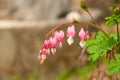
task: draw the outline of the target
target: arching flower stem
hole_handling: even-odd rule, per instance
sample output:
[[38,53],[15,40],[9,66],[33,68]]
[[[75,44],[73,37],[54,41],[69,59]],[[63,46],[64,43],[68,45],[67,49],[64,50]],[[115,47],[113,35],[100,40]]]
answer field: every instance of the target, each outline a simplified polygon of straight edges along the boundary
[[109,35],[98,25],[91,23],[86,22],[82,22],[76,21],[76,23],[85,25],[89,25],[86,27],[89,27],[90,26],[95,28],[99,30],[104,33],[107,38],[109,38]]
[[109,37],[109,35],[98,25],[91,23],[86,22],[82,22],[74,20],[73,22],[68,22],[58,25],[46,34],[45,38],[46,40],[49,36],[51,34],[58,29],[62,27],[65,27],[65,25],[80,24],[85,25],[90,25],[86,27],[89,27],[90,26],[95,28],[103,32],[108,39]]

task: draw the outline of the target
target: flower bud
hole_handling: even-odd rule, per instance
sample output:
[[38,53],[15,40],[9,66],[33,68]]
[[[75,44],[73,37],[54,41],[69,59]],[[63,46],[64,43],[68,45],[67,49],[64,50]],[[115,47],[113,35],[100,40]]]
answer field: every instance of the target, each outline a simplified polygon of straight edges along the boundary
[[83,10],[87,10],[87,7],[85,2],[83,1],[80,2],[80,6]]

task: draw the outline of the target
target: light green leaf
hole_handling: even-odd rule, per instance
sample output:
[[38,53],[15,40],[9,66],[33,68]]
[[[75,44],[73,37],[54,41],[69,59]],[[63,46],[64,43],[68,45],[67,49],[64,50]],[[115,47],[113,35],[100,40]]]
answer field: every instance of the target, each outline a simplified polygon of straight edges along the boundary
[[120,61],[114,61],[110,62],[110,64],[108,66],[108,74],[111,75],[118,73],[120,70]]
[[94,55],[90,55],[88,59],[89,60],[93,62],[96,62],[94,61],[98,60],[99,57],[101,57],[97,54],[92,54]]

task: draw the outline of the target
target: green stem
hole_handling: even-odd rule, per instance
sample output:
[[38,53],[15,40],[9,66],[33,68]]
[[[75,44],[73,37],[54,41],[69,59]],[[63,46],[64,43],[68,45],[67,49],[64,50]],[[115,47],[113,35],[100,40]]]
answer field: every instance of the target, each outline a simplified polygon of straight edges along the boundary
[[90,16],[95,24],[98,25],[98,24],[95,19],[92,15],[88,9],[86,11]]
[[117,36],[118,48],[118,52],[120,52],[119,47],[120,47],[119,44],[119,25],[117,21],[116,20],[117,26]]

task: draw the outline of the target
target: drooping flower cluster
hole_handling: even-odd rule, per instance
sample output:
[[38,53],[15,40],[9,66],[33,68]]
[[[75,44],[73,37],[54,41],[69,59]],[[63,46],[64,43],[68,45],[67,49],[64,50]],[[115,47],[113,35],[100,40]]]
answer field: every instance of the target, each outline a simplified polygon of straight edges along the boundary
[[49,39],[44,41],[43,48],[39,51],[38,58],[40,61],[40,63],[43,63],[46,58],[46,55],[49,54],[50,54],[50,47],[51,49],[51,53],[54,55],[56,51],[56,45],[58,41],[59,48],[62,48],[62,41],[64,37],[64,32],[62,30],[58,32],[59,31],[56,31],[54,32],[54,36],[49,38]]
[[[61,48],[62,48],[62,41],[65,35],[64,31],[62,30],[58,31],[54,31],[54,36],[49,38],[50,39],[47,39],[44,41],[43,48],[39,51],[38,58],[40,61],[40,63],[43,63],[46,58],[46,55],[49,54],[50,54],[50,52],[54,55],[56,52],[56,46],[58,42],[58,47]],[[75,33],[76,35],[75,26],[73,25],[71,25],[67,28],[66,35],[68,37],[67,41],[69,45],[72,45],[74,41]],[[79,33],[78,34],[81,41],[80,41],[79,45],[83,48],[86,46],[86,42],[85,41],[89,36],[89,35],[88,31],[84,31],[84,30],[85,29],[81,28]]]

